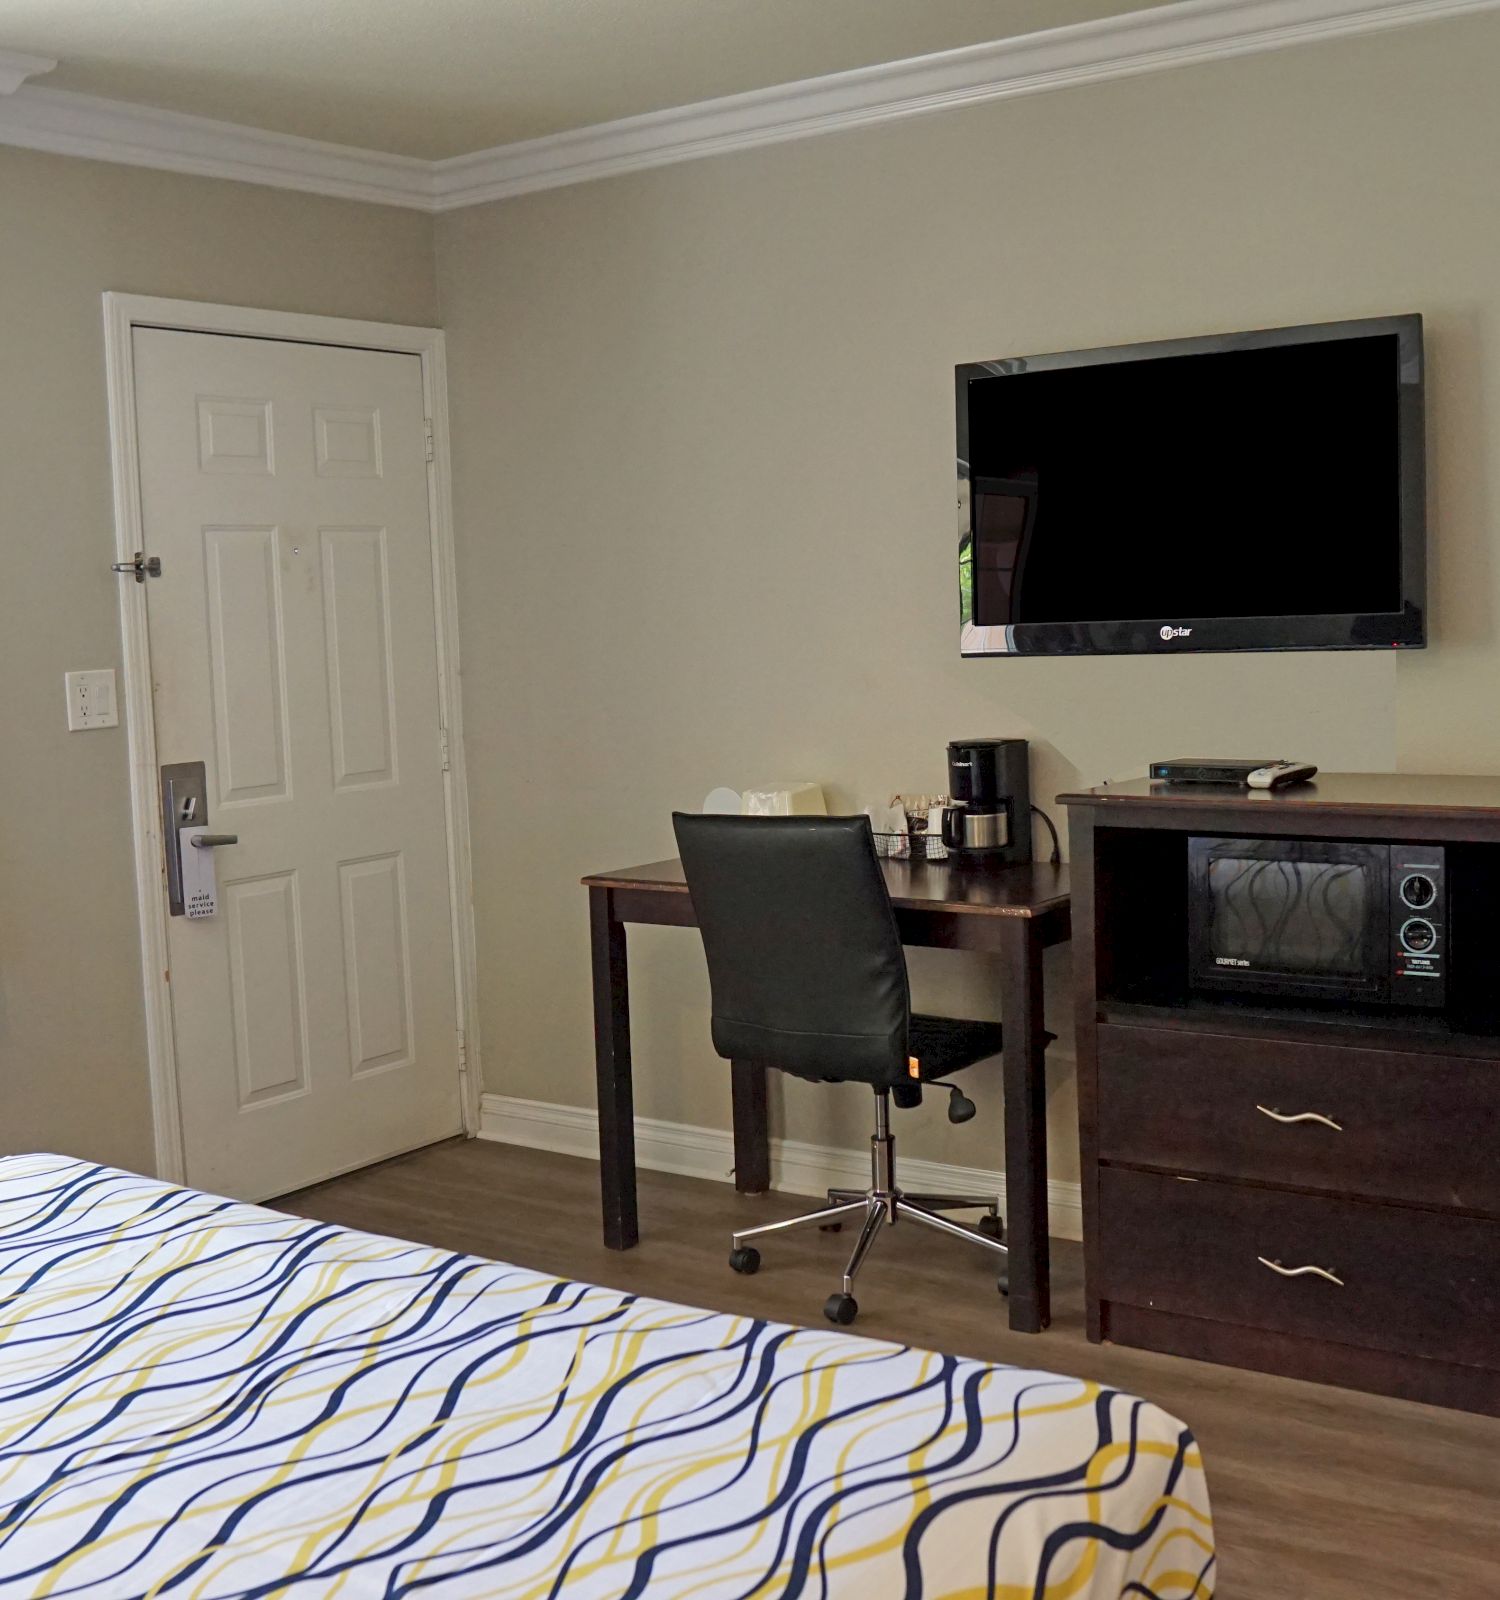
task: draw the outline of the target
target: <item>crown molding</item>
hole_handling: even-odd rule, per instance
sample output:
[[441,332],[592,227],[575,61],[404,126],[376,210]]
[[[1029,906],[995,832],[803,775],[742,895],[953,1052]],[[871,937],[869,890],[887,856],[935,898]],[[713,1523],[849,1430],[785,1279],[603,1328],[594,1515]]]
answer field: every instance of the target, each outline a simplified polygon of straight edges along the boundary
[[0,96],[8,96],[18,89],[26,79],[49,72],[57,66],[57,61],[53,58],[0,50]]
[[616,175],[1025,95],[1500,9],[1500,0],[1179,0],[1175,4],[641,115],[436,161],[369,151],[27,84],[22,80],[56,65],[45,58],[0,54],[0,144],[438,212]]
[[186,174],[233,180],[379,204],[432,209],[432,163],[416,158],[369,151],[66,91],[26,85],[0,100],[0,144]]
[[638,116],[434,162],[434,209],[444,211],[551,188],[976,104],[1468,14],[1500,9],[1500,0],[1185,0],[1175,4]]

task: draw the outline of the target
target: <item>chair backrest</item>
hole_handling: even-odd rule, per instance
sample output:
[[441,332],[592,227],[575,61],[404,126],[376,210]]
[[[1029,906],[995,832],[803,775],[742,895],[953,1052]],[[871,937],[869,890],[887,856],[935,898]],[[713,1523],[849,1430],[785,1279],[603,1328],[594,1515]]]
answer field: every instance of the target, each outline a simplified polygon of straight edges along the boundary
[[756,1061],[813,1079],[847,1079],[891,1087],[905,1079],[910,1005],[905,957],[867,818],[713,816],[678,813],[672,821],[707,959],[711,984],[713,1044],[722,1057]]

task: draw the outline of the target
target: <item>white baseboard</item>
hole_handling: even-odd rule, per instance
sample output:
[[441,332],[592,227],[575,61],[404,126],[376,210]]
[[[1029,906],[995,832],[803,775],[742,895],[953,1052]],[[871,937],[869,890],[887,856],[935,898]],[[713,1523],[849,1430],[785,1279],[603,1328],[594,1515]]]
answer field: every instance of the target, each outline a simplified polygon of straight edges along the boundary
[[[598,1160],[598,1118],[592,1109],[488,1093],[482,1096],[480,1138]],[[643,1168],[723,1182],[732,1181],[733,1143],[730,1132],[636,1116],[635,1123],[637,1162]],[[821,1195],[830,1187],[863,1188],[868,1180],[868,1153],[774,1137],[771,1142],[772,1189],[798,1194]],[[913,1191],[994,1194],[1003,1198],[1004,1173],[1000,1171],[900,1157],[901,1183]],[[1077,1240],[1083,1235],[1080,1185],[1054,1180],[1049,1183],[1049,1229],[1054,1236]]]

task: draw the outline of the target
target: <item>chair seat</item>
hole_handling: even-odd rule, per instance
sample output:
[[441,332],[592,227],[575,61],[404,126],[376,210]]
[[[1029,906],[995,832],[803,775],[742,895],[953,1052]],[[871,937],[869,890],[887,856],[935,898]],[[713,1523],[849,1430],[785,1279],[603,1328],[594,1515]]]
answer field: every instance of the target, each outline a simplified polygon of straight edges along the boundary
[[929,1081],[1000,1053],[1003,1041],[1002,1025],[998,1023],[913,1013],[911,1017],[908,1038],[909,1053],[919,1062],[921,1080]]

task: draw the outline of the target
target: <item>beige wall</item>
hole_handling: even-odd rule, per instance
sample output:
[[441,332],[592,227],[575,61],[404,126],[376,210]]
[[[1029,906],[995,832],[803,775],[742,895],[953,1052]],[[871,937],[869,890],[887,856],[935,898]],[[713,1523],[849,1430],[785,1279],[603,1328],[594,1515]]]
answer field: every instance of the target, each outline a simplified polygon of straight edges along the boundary
[[[940,785],[950,736],[1017,733],[1034,739],[1037,796],[1139,770],[1149,756],[1210,750],[1304,754],[1330,768],[1500,768],[1495,712],[1497,563],[1491,555],[1500,307],[1498,19],[1473,19],[1098,85],[547,193],[439,218],[437,258],[452,367],[469,757],[474,816],[486,1081],[490,1091],[587,1105],[593,1093],[582,872],[670,855],[669,809],[696,806],[713,784],[818,778],[839,807]],[[961,662],[955,640],[952,367],[959,360],[1410,310],[1428,315],[1436,536],[1436,647],[1423,658],[1365,654]],[[639,1111],[651,1116],[725,1125],[727,1077],[708,1047],[706,982],[691,933],[633,933]],[[905,1149],[966,1162],[993,1160],[997,1072],[975,1075],[984,1123],[950,1131],[937,1104],[902,1122]],[[857,1140],[868,1112],[857,1093],[784,1085],[783,1127],[800,1138]],[[981,958],[923,953],[913,960],[919,1004],[989,1009],[993,975]],[[1059,1052],[1054,1097],[1057,1168],[1076,1169],[1068,1064]]]
[[[1136,771],[1149,755],[1195,748],[1303,751],[1329,767],[1500,770],[1492,687],[1500,679],[1489,514],[1500,501],[1495,448],[1500,228],[1493,169],[1500,109],[1491,91],[1500,20],[1472,19],[975,109],[579,187],[451,215],[433,221],[410,213],[0,149],[0,504],[4,509],[0,830],[0,1148],[50,1146],[141,1167],[152,1161],[122,730],[66,735],[60,679],[67,668],[120,664],[99,297],[104,288],[410,322],[449,328],[487,1087],[513,1095],[587,1105],[592,1097],[583,871],[670,854],[669,814],[719,784],[816,777],[841,807],[940,784],[949,736],[1020,733],[1034,740],[1036,794]],[[954,637],[951,365],[978,357],[1413,309],[1429,316],[1437,648],[1398,660],[1380,655],[960,662]],[[726,1075],[707,1047],[707,988],[691,934],[649,929],[633,934],[641,1112],[705,1125],[727,1123]],[[903,1121],[904,1149],[971,1163],[994,1159],[998,1084],[981,1068],[979,1125],[950,1131],[937,1104]],[[981,958],[916,953],[918,1003],[992,1012],[993,973]],[[796,1137],[854,1143],[864,1134],[860,1096],[798,1087],[776,1113]],[[1053,1073],[1057,1168],[1072,1171],[1071,1086],[1064,1040]]]
[[65,730],[63,673],[70,668],[121,666],[113,530],[100,294],[107,289],[415,323],[436,321],[430,219],[415,213],[3,149],[0,158],[0,680],[0,1149],[49,1148],[149,1169],[153,1160],[132,862],[125,728],[70,735]]

